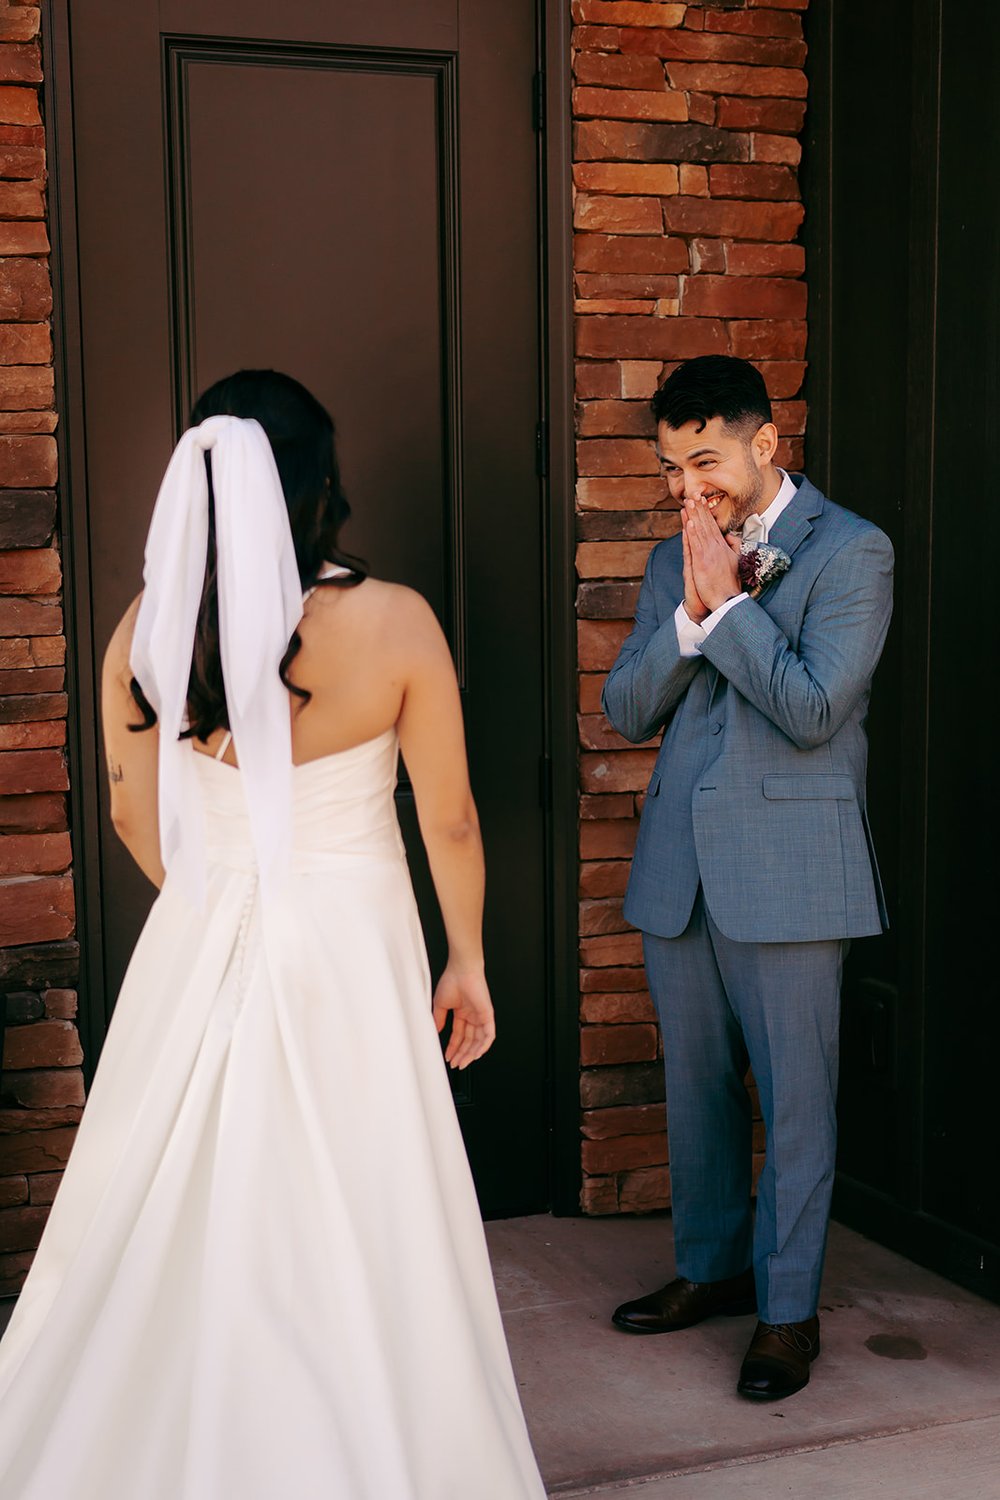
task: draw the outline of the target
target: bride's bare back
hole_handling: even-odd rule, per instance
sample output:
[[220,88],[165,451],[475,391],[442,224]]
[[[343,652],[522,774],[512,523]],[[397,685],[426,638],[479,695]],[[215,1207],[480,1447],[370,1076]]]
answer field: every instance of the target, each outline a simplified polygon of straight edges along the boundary
[[293,759],[298,762],[329,754],[376,737],[400,721],[410,680],[434,663],[451,676],[451,663],[441,660],[442,633],[426,601],[410,589],[371,578],[354,587],[321,584],[306,602],[299,632],[303,644],[290,670],[291,681],[313,694],[308,704],[292,713]]
[[[311,693],[308,702],[290,698],[293,762],[300,764],[342,751],[374,738],[399,724],[401,739],[411,738],[414,727],[418,732],[424,698],[457,700],[450,654],[434,613],[422,596],[403,586],[368,578],[357,586],[320,585],[305,602],[299,633],[302,644],[289,669],[290,681]],[[213,754],[222,745],[222,730],[197,747]],[[222,758],[235,765],[237,757],[231,744]]]
[[[303,708],[294,699],[291,713],[293,762],[301,764],[349,749],[398,727],[400,746],[414,791],[419,820],[449,940],[449,962],[435,992],[435,1013],[440,1026],[451,1010],[454,1024],[446,1055],[453,1065],[464,1066],[488,1048],[494,1036],[492,1009],[483,973],[482,944],[483,862],[477,815],[469,783],[460,697],[450,650],[433,611],[419,594],[404,587],[368,578],[355,587],[321,586],[306,600],[299,632],[303,643],[290,668],[290,679],[313,695]],[[130,688],[129,656],[138,600],[121,621],[107,650],[103,678],[103,724],[109,771],[112,821],[138,865],[158,887],[163,880],[157,817],[158,727],[137,734],[131,731],[139,715]],[[211,755],[221,749],[225,736],[220,729],[194,749]],[[233,765],[238,758],[230,744],[223,757]]]

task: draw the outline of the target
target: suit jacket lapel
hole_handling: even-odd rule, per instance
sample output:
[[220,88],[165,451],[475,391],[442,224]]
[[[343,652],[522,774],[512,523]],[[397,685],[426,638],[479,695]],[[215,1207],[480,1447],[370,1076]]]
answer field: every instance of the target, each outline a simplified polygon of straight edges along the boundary
[[[769,543],[780,548],[791,558],[796,550],[814,529],[812,523],[824,510],[824,496],[803,474],[792,478],[798,492],[778,518],[769,534]],[[708,709],[712,709],[720,683],[720,672],[710,663],[706,662],[708,677]],[[762,591],[756,602],[763,603],[783,579],[779,578]]]
[[716,693],[720,679],[720,674],[717,668],[711,663],[706,661],[706,670],[708,682],[708,693],[707,710],[711,710],[714,703]]
[[822,494],[803,476],[793,476],[793,483],[798,478],[797,493],[778,518],[769,535],[769,543],[780,548],[790,557],[813,530],[812,521],[822,513],[824,502]]
[[[797,485],[798,493],[781,514],[769,533],[769,543],[782,549],[791,559],[797,549],[814,530],[812,523],[821,513],[824,507],[824,496],[803,476],[792,476]],[[757,597],[757,603],[764,603],[781,583],[787,572],[768,585]]]

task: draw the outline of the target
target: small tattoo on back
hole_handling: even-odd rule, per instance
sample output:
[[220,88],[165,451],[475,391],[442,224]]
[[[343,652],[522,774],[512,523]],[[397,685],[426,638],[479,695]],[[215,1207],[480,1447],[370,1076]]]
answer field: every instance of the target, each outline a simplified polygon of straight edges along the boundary
[[113,759],[109,758],[108,766],[109,774],[109,779],[112,784],[121,783],[124,779],[124,772],[122,766],[116,763]]

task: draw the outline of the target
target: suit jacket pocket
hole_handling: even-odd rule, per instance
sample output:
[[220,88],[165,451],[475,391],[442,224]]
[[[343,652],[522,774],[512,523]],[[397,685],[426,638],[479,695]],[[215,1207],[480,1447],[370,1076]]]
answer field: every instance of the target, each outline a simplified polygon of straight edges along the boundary
[[762,787],[764,797],[770,800],[814,800],[821,799],[854,800],[857,794],[852,777],[844,774],[811,774],[774,774],[763,776]]
[[658,771],[654,770],[649,781],[646,792],[646,797],[654,797],[658,795],[660,784],[660,776]]

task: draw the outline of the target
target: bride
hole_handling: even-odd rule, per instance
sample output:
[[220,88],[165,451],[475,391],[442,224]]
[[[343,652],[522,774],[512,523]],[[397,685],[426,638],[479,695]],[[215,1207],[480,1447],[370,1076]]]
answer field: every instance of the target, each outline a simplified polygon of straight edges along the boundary
[[[337,547],[348,509],[340,487],[330,416],[300,384],[275,372],[241,371],[203,394],[162,482],[147,543],[143,593],[117,627],[105,661],[103,710],[114,828],[159,892],[127,973],[72,1157],[0,1353],[0,1492],[6,1500],[539,1500],[544,1495],[515,1389],[474,1192],[436,1035],[451,1018],[445,1062],[464,1069],[490,1047],[495,1027],[482,956],[483,855],[468,778],[458,691],[448,647],[429,605],[415,592],[370,578]],[[449,942],[449,960],[433,995],[393,802],[398,750],[404,755]]]

